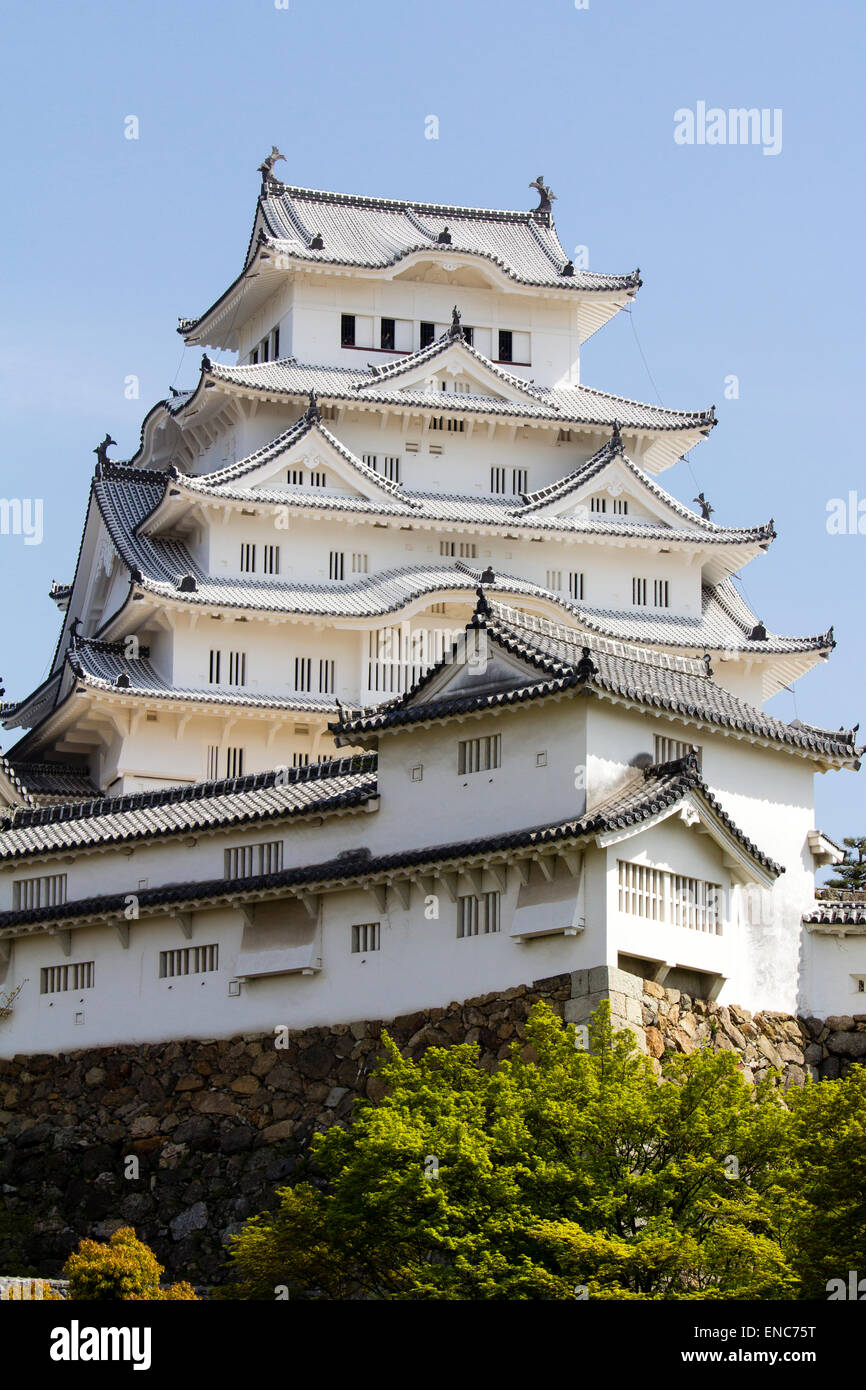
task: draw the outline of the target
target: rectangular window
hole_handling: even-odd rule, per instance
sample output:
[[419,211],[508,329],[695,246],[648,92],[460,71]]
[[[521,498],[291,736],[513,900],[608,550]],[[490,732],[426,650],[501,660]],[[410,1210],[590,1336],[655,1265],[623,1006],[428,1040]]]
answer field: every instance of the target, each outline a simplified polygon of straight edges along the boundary
[[421,349],[425,348],[433,343],[435,339],[435,324],[431,322],[423,321],[420,324],[420,335],[419,344]]
[[67,874],[57,874],[40,876],[13,881],[13,909],[24,910],[62,904],[67,901]]
[[302,486],[304,482],[304,474],[302,469],[289,469],[287,475],[287,481],[289,485],[298,486]]
[[400,460],[398,456],[384,456],[383,463],[382,473],[385,478],[395,483],[400,483]]
[[562,590],[562,572],[558,570],[547,570],[546,575],[546,587],[551,590]]
[[344,579],[344,566],[345,558],[343,552],[331,551],[329,554],[329,579],[341,581]]
[[632,604],[638,606],[645,606],[647,602],[647,580],[644,578],[639,578],[633,577],[632,584]]
[[229,684],[233,686],[244,686],[246,683],[246,654],[242,652],[235,652],[229,652]]
[[292,753],[292,766],[296,768],[308,766],[310,761],[310,754],[308,753],[296,751]]
[[362,461],[369,468],[374,471],[376,470],[377,462],[377,455],[368,453],[364,453],[362,456]]
[[669,581],[665,580],[654,580],[653,589],[653,604],[657,607],[669,607]]
[[365,953],[380,950],[380,922],[361,924],[353,924],[351,930],[351,953]]
[[334,693],[335,688],[335,661],[332,659],[320,659],[319,664],[319,693],[326,694]]
[[619,887],[619,910],[630,915],[713,934],[722,934],[722,892],[721,885],[628,861],[618,861]]
[[312,658],[296,657],[294,663],[294,689],[299,692],[307,692],[311,691],[312,673]]
[[583,600],[584,596],[584,572],[569,572],[569,595],[574,600]]
[[259,344],[259,360],[263,363],[267,363],[269,359],[269,341],[267,337]]
[[474,328],[464,325],[463,328],[464,339],[469,346],[473,346],[474,336]]
[[215,649],[211,649],[209,655],[209,684],[219,684],[221,671],[221,654],[219,650]]
[[280,572],[280,545],[268,544],[263,547],[263,573],[277,576]]
[[655,735],[654,744],[654,763],[664,763],[681,759],[685,757],[694,749],[697,753],[698,765],[699,770],[702,762],[702,748],[688,742],[682,741],[659,735]]
[[507,470],[503,467],[492,467],[490,471],[490,489],[493,494],[506,494],[506,476]]
[[356,342],[355,319],[354,315],[343,314],[341,317],[341,347],[354,347]]
[[612,505],[613,514],[628,515],[628,499],[614,499]]
[[327,484],[326,481],[326,474],[322,471],[312,471],[310,477],[310,486],[314,488],[325,488]]
[[512,469],[512,495],[518,495],[527,492],[528,488],[528,473],[526,469]]
[[161,951],[159,955],[159,978],[163,979],[200,974],[217,971],[219,967],[219,944],[193,946],[171,950]]
[[241,546],[241,551],[240,570],[244,573],[254,573],[256,569],[256,544],[244,543]]
[[457,939],[499,932],[500,928],[500,893],[496,891],[483,893],[480,897],[472,895],[462,895],[458,897],[457,908]]
[[387,318],[383,317],[380,322],[380,349],[393,351],[395,348],[395,320],[392,318]]
[[440,541],[440,556],[451,557],[455,556],[456,552],[456,543],[452,541]]
[[459,556],[462,558],[477,558],[477,543],[461,542],[459,545]]
[[280,333],[279,325],[273,329],[271,337],[271,355],[273,361],[279,359]]
[[500,330],[498,333],[498,361],[508,363],[513,362],[513,336],[511,331],[506,331]]
[[600,513],[606,513],[606,498],[595,496],[590,499],[590,508],[591,512]]
[[501,766],[501,736],[496,734],[487,736],[459,741],[458,746],[458,775],[464,775],[491,770]]
[[368,572],[368,555],[365,553],[352,553],[352,573],[365,574]]
[[218,779],[219,775],[219,755],[220,749],[219,745],[206,745],[206,776],[208,780],[213,781]]
[[448,432],[465,432],[465,421],[462,419],[452,418],[448,417],[446,421],[447,429]]
[[44,995],[94,988],[95,961],[70,963],[52,967],[42,967],[40,971],[40,993]]
[[226,752],[226,778],[234,778],[241,777],[244,772],[244,750],[240,747],[227,747]]
[[250,359],[251,364],[257,365],[259,360],[259,354],[258,347],[251,352]]
[[283,868],[283,842],[278,840],[226,849],[224,853],[224,875],[226,879],[237,879],[253,877],[278,872]]

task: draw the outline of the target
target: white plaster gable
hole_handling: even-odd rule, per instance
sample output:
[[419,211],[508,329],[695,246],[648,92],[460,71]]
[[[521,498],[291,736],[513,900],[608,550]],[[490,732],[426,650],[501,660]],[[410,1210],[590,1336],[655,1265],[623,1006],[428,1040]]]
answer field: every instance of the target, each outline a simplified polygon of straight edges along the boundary
[[[677,507],[658,494],[661,490],[650,486],[637,465],[630,465],[617,455],[604,468],[588,477],[586,481],[536,511],[536,515],[546,517],[579,515],[590,521],[596,515],[590,511],[590,498],[599,494],[615,500],[626,498],[629,503],[629,513],[622,520],[647,522],[652,524],[698,531],[697,518],[690,519]],[[616,518],[609,505],[606,520]]]
[[506,379],[478,353],[470,350],[458,338],[441,352],[420,362],[408,362],[404,370],[399,368],[368,383],[371,390],[384,388],[403,391],[432,390],[441,391],[443,380],[465,384],[468,394],[491,397],[500,400],[528,403],[538,406],[539,400],[537,394],[516,384],[516,380]]
[[337,448],[320,428],[314,427],[299,439],[243,478],[244,485],[254,490],[287,487],[287,470],[291,468],[325,472],[327,476],[327,491],[337,491],[350,495],[380,501],[383,495],[392,496],[388,490],[379,486],[362,460]]
[[455,646],[452,659],[408,702],[408,706],[432,704],[535,684],[547,678],[529,663],[523,661],[490,642],[486,629],[469,629],[462,634]]

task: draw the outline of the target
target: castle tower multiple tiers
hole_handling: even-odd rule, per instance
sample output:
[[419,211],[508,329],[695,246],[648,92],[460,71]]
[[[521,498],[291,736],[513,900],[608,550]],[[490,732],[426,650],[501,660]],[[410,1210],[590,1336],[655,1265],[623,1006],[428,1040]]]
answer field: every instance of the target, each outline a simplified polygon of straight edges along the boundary
[[654,480],[714,426],[713,411],[672,412],[580,385],[579,345],[636,294],[640,279],[575,270],[561,249],[548,207],[517,213],[391,202],[289,188],[265,174],[243,272],[208,311],[180,325],[186,342],[238,352],[237,366],[203,360],[197,385],[158,404],[144,420],[140,449],[128,464],[112,463],[101,445],[74,582],[52,591],[66,618],[47,682],[5,713],[7,726],[28,729],[10,755],[12,764],[56,765],[111,794],[305,764],[335,751],[329,725],[341,704],[371,704],[404,692],[449,649],[471,614],[479,582],[513,608],[608,639],[640,644],[672,655],[711,656],[719,683],[757,706],[831,651],[832,633],[794,639],[769,633],[745,606],[731,577],[774,538],[773,522],[741,529],[723,527],[683,506]]

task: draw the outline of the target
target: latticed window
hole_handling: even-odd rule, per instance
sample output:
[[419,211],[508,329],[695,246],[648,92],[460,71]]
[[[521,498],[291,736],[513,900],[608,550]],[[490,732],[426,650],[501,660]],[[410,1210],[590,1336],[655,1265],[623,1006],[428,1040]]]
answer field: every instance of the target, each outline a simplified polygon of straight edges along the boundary
[[654,580],[653,585],[653,604],[657,607],[669,607],[669,581],[665,580]]
[[253,543],[242,543],[240,548],[241,552],[240,567],[241,572],[248,573],[254,573],[256,569],[256,545]]
[[497,890],[477,895],[462,895],[458,897],[457,908],[457,939],[498,932],[500,928],[500,894]]
[[572,599],[577,600],[583,600],[584,596],[584,576],[583,572],[569,572],[569,594]]
[[66,873],[40,876],[13,881],[13,908],[19,910],[58,905],[67,901],[67,876]]
[[343,552],[335,551],[329,552],[329,579],[341,581],[344,579],[345,563],[345,557]]
[[654,740],[654,762],[659,763],[664,763],[681,759],[685,757],[694,749],[697,755],[699,770],[702,762],[702,749],[690,743],[663,736],[656,734]]
[[159,978],[173,978],[217,971],[219,967],[219,944],[193,946],[159,952]]
[[227,879],[247,878],[277,872],[283,867],[283,841],[272,841],[230,848],[224,851],[224,872]]
[[57,966],[40,968],[40,994],[48,994],[73,991],[93,988],[94,984],[95,966],[94,960],[89,962],[69,963]]
[[632,581],[632,604],[638,606],[645,606],[647,602],[647,578],[642,578],[634,577]]
[[268,544],[263,547],[263,573],[267,574],[276,575],[280,574],[280,545]]
[[496,734],[460,741],[458,745],[458,776],[498,768],[501,764],[501,736]]
[[352,953],[365,953],[380,950],[380,922],[362,924],[353,924],[351,928],[351,947]]
[[619,910],[630,915],[713,934],[722,934],[722,885],[628,861],[618,861],[619,893]]

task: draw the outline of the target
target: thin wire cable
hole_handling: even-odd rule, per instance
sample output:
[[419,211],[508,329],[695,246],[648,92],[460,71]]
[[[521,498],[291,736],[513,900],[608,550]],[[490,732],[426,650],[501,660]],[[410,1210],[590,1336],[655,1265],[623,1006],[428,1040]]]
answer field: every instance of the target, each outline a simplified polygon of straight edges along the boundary
[[[625,311],[629,317],[637,348],[660,407],[664,408],[662,398],[650,368],[638,336],[632,309],[626,308]],[[689,450],[682,457],[687,466],[695,487],[698,491],[698,481],[691,464]]]

